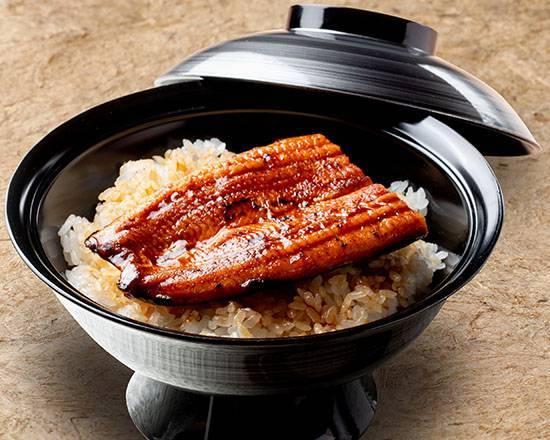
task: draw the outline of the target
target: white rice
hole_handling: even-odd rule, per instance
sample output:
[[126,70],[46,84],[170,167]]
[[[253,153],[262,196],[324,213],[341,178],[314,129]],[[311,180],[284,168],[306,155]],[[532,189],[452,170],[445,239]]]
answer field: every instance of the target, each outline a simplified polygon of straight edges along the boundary
[[[164,155],[125,163],[114,185],[100,194],[93,223],[82,217],[70,215],[58,232],[66,261],[72,269],[66,271],[67,279],[73,286],[99,304],[121,315],[160,327],[196,334],[231,337],[276,337],[297,336],[327,332],[364,324],[383,318],[410,304],[429,287],[435,271],[445,267],[446,252],[438,250],[436,245],[420,240],[406,247],[368,262],[350,265],[295,283],[294,287],[282,292],[266,291],[214,303],[175,308],[156,305],[140,299],[126,297],[117,287],[120,271],[93,253],[84,245],[84,241],[90,234],[107,225],[121,215],[133,211],[159,189],[195,170],[232,156],[218,138],[202,141],[183,140],[182,147],[166,151]],[[397,181],[390,184],[390,190],[398,192],[411,207],[427,214],[428,201],[422,188],[414,190],[407,181]]]

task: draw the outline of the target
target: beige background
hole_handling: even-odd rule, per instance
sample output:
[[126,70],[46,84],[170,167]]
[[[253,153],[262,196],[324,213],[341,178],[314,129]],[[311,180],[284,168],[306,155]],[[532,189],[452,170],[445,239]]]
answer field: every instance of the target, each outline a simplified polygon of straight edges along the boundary
[[[549,327],[550,188],[549,181],[550,154],[545,153],[536,157],[490,160],[502,184],[506,199],[507,216],[503,234],[493,255],[478,277],[447,302],[440,315],[416,343],[379,372],[380,406],[368,439],[510,438],[517,439],[550,438]],[[206,1],[31,1],[0,0],[0,192],[3,196],[9,176],[23,154],[46,133],[67,118],[106,100],[151,86],[153,79],[194,51],[212,43],[256,31],[283,26],[289,1],[234,0]],[[108,356],[92,342],[17,257],[8,240],[4,225],[0,225],[0,438],[39,439],[134,439],[139,437],[124,409],[124,389],[131,372]],[[331,1],[401,15],[434,26],[440,34],[438,54],[487,81],[514,106],[543,146],[550,140],[550,34],[550,8],[546,0],[502,1]]]

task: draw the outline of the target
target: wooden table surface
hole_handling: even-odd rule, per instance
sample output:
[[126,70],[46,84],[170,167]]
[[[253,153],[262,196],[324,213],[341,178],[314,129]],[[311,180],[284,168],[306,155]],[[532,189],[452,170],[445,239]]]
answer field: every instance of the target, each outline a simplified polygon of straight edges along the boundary
[[[428,330],[407,350],[377,373],[380,405],[368,439],[508,438],[513,439],[550,438],[549,324],[550,248],[550,155],[546,152],[535,157],[489,159],[506,194],[506,221],[500,241],[486,266],[474,281],[450,299]],[[152,80],[200,47],[255,31],[283,27],[288,6],[295,1],[246,0],[192,1],[132,1],[0,0],[0,192],[3,196],[10,175],[23,154],[45,134],[66,119],[100,102],[152,86]],[[47,288],[33,276],[14,252],[2,223],[0,229],[0,439],[139,439],[125,409],[124,391],[131,372],[102,351],[71,319]],[[439,55],[490,83],[517,110],[542,145],[550,141],[550,5],[547,0],[404,1],[333,1],[399,15],[433,26],[439,31]]]

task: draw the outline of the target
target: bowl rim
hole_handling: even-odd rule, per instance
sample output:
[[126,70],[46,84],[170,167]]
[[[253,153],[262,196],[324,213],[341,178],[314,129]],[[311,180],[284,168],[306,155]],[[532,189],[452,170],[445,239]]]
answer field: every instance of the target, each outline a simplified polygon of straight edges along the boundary
[[[75,304],[93,314],[127,327],[147,333],[188,342],[218,345],[251,346],[255,347],[315,343],[328,340],[332,341],[368,335],[394,326],[411,318],[421,312],[436,306],[462,287],[478,273],[485,263],[496,243],[502,227],[504,212],[503,196],[496,176],[479,151],[463,138],[465,147],[469,147],[465,153],[469,160],[481,161],[495,184],[497,203],[496,219],[488,238],[479,246],[483,252],[472,254],[472,249],[477,231],[473,226],[480,213],[475,206],[476,197],[457,171],[453,169],[445,159],[415,140],[405,136],[398,130],[382,130],[386,134],[414,149],[440,167],[458,190],[467,209],[469,225],[469,236],[460,261],[448,280],[427,295],[406,308],[384,318],[365,324],[325,333],[301,336],[254,338],[245,338],[210,336],[183,332],[159,327],[122,316],[95,302],[69,284],[65,278],[46,261],[47,257],[36,250],[33,246],[37,244],[41,247],[36,228],[38,217],[32,220],[33,230],[22,237],[15,236],[14,227],[19,221],[21,212],[19,203],[13,203],[19,193],[16,186],[24,183],[24,189],[30,184],[31,179],[25,174],[26,165],[34,159],[41,147],[47,144],[51,136],[64,130],[70,125],[84,123],[90,116],[119,109],[130,100],[179,88],[184,90],[193,83],[183,83],[164,86],[137,92],[108,101],[93,107],[63,122],[34,145],[23,157],[13,173],[8,184],[5,202],[5,220],[10,241],[21,258],[36,276],[56,293]],[[49,184],[37,200],[36,193],[26,204],[30,206],[32,212],[38,213],[42,202],[55,178],[62,171],[61,167],[50,180]],[[162,120],[162,115],[158,114],[158,121]],[[94,146],[90,146],[84,151],[88,151]],[[30,238],[29,233],[37,233]],[[182,111],[180,116],[186,113]]]

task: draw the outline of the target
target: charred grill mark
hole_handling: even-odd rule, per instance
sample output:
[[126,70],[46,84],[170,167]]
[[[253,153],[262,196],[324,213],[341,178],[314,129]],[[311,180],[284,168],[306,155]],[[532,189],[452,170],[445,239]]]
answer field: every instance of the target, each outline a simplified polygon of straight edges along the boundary
[[224,211],[223,217],[226,222],[232,222],[238,215],[242,215],[246,212],[247,208],[254,210],[258,210],[260,206],[258,206],[248,198],[243,198],[225,206]]

